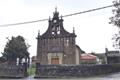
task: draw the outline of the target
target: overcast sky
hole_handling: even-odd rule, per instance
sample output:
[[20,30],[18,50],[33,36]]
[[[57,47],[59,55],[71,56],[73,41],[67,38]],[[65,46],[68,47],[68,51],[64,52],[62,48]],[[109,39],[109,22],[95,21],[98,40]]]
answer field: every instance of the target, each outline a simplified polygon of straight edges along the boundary
[[[60,16],[63,15],[69,14],[82,11],[105,6],[111,5],[113,0],[0,0],[0,25],[5,24],[17,23],[22,22],[44,19],[49,18],[49,16],[53,17],[53,13],[55,10],[55,6],[58,9]],[[111,24],[109,24],[110,20],[108,19],[113,15],[112,13],[112,9],[115,7],[110,7],[112,8],[108,8],[101,10],[88,13],[77,15],[64,18],[64,27],[67,31],[72,32],[73,27],[75,27],[75,32],[77,36],[76,38],[76,42],[81,48],[83,50],[87,53],[91,52],[102,53],[100,52],[105,52],[105,47],[106,47],[110,50],[114,50],[113,46],[112,48],[112,43],[111,39],[113,34],[116,33],[117,33],[117,28]],[[6,37],[10,37],[8,38],[11,39],[11,36],[16,36],[20,35],[24,37],[27,40],[25,41],[31,45],[31,46],[29,49],[30,54],[31,56],[36,55],[37,45],[37,41],[36,39],[38,32],[39,29],[42,35],[47,29],[48,27],[48,21],[43,21],[45,22],[40,22],[28,24],[12,26],[4,27],[0,27],[0,52],[3,52],[3,50],[7,40]]]

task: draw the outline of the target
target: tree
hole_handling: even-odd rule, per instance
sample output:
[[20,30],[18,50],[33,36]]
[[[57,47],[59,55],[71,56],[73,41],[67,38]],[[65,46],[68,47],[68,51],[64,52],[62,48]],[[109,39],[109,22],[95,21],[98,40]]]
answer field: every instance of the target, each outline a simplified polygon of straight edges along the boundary
[[[110,17],[110,24],[112,24],[116,26],[120,29],[120,0],[116,0],[114,1],[113,2],[113,3],[115,7],[116,8],[112,10],[112,11],[114,15],[115,16]],[[120,49],[120,31],[119,29],[119,33],[115,34],[112,39],[113,40],[114,40],[113,46],[116,48]]]
[[113,17],[110,17],[110,21],[111,19],[110,24],[114,24],[116,26],[120,28],[120,0],[116,0],[114,1],[113,2],[113,3],[115,7],[116,8],[112,10],[112,11],[114,15]]
[[28,44],[26,45],[24,38],[22,36],[18,36],[16,37],[12,37],[10,41],[8,38],[8,41],[4,49],[4,50],[3,54],[2,52],[3,56],[4,57],[8,60],[7,61],[11,63],[12,61],[12,63],[16,63],[18,57],[19,61],[20,64],[23,58],[28,59],[29,59],[29,54],[28,50],[29,46]]

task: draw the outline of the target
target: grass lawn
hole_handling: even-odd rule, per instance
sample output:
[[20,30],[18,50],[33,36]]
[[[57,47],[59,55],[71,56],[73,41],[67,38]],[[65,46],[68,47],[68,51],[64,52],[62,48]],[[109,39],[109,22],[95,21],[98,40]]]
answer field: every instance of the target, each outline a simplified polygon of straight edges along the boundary
[[29,67],[27,70],[28,75],[35,75],[35,67]]

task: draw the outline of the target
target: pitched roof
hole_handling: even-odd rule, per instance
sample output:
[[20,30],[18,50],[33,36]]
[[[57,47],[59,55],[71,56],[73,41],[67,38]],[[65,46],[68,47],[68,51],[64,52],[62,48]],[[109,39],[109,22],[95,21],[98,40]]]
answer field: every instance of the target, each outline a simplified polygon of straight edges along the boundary
[[105,54],[109,57],[118,57],[119,56],[120,58],[120,52],[118,51],[109,51]]
[[97,57],[91,54],[81,54],[81,59],[84,60],[95,60]]

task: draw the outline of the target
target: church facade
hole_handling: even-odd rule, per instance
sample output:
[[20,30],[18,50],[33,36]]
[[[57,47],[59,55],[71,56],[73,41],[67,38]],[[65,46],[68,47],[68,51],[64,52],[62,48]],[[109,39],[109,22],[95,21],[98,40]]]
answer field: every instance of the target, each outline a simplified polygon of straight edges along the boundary
[[47,31],[43,34],[41,36],[40,32],[38,32],[37,41],[37,62],[39,62],[41,64],[79,64],[80,62],[80,55],[83,51],[81,50],[79,46],[76,45],[76,40],[75,42],[76,36],[76,35],[74,30],[74,28],[72,33],[67,32],[64,28],[63,24],[63,20],[62,17],[59,17],[59,11],[58,13],[56,9],[55,12],[53,14],[53,18],[51,19],[49,19],[48,24],[49,22]]

